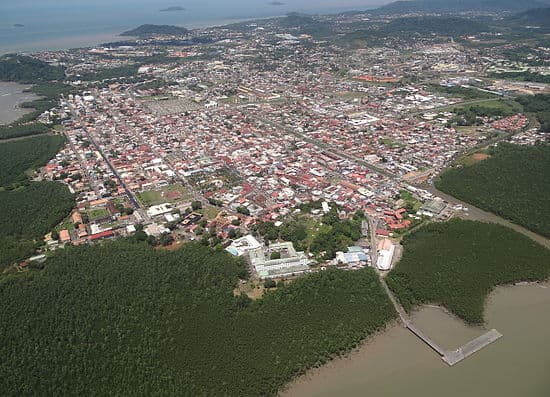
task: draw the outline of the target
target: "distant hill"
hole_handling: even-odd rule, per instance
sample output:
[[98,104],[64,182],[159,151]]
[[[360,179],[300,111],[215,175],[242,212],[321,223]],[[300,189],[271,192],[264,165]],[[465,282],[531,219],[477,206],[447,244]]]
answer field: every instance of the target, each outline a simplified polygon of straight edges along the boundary
[[539,26],[545,28],[550,28],[550,7],[542,8],[529,10],[515,15],[513,15],[507,18],[507,21],[527,25],[532,25]]
[[452,17],[444,16],[440,17],[430,16],[423,16],[419,17],[408,17],[395,19],[382,28],[382,31],[388,34],[399,33],[410,33],[429,34],[434,33],[439,35],[460,36],[460,35],[473,34],[485,31],[491,31],[489,27],[479,22],[469,19],[457,17]]
[[185,28],[171,25],[158,25],[146,24],[138,27],[138,28],[121,33],[121,37],[122,36],[147,37],[155,35],[180,36],[188,35],[189,30]]
[[65,76],[64,69],[59,66],[53,66],[45,62],[28,56],[16,55],[11,54],[0,57],[0,81],[11,81],[25,83],[35,83],[54,80],[62,80]]
[[297,28],[312,25],[318,23],[314,18],[310,16],[305,14],[295,13],[290,13],[282,18],[278,19],[278,24],[283,27],[290,28]]
[[187,10],[183,7],[179,6],[171,6],[173,7],[169,7],[161,9],[160,12],[171,12],[183,11]]
[[298,13],[289,13],[287,16],[276,19],[277,23],[281,28],[297,30],[297,33],[302,34],[307,34],[319,38],[326,37],[333,34],[332,25],[326,22],[317,20],[317,19],[309,15]]
[[452,0],[411,0],[409,1],[397,1],[381,7],[372,12],[379,14],[393,14],[417,12],[455,12],[478,11],[507,11],[518,12],[543,7],[550,3],[546,0]]

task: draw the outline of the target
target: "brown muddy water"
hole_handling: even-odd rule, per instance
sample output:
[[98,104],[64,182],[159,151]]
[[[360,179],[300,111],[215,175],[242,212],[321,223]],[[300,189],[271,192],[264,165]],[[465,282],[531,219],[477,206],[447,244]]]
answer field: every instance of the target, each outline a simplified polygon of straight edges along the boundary
[[18,106],[22,103],[32,101],[38,98],[37,96],[32,93],[22,92],[27,88],[31,86],[16,83],[0,81],[0,125],[4,124],[8,124],[16,120],[25,114],[31,112],[33,109],[24,109]]
[[385,332],[373,338],[347,357],[335,360],[320,368],[312,370],[289,385],[280,395],[287,397],[367,397],[371,396],[390,397],[396,396],[417,397],[487,397],[550,397],[550,283],[537,285],[526,285],[497,288],[489,298],[485,314],[487,323],[484,327],[469,327],[456,318],[435,307],[430,306],[424,307],[413,315],[414,324],[446,349],[454,349],[494,327],[504,335],[501,339],[453,367],[449,367],[428,347],[400,325],[393,326]]

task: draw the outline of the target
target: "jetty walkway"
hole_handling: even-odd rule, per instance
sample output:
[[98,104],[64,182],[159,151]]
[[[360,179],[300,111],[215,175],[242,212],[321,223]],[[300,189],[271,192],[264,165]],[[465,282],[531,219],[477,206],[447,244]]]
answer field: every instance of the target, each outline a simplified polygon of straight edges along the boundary
[[455,350],[445,350],[415,326],[414,325],[387,285],[383,277],[380,277],[381,282],[384,289],[398,313],[402,323],[407,329],[438,354],[444,362],[451,366],[460,362],[489,345],[500,339],[504,335],[493,329],[473,340]]

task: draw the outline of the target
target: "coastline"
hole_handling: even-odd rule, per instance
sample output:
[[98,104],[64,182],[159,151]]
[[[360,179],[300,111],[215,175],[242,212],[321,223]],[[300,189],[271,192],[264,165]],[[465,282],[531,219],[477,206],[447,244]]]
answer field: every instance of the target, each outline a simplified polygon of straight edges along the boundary
[[[30,40],[26,42],[18,42],[11,44],[0,46],[0,56],[11,53],[32,53],[64,50],[95,47],[103,43],[121,41],[129,38],[120,36],[123,31],[129,27],[121,27],[115,31],[112,30],[94,34],[82,34],[35,40]],[[176,26],[184,26],[191,30],[199,29],[218,28],[228,25],[237,23],[275,18],[282,16],[279,14],[274,14],[276,15],[260,17],[227,18],[179,24]]]
[[[488,297],[485,310],[488,320],[482,327],[489,324],[503,331],[504,336],[502,341],[472,357],[455,367],[448,367],[431,351],[417,340],[396,321],[389,323],[386,329],[368,337],[355,349],[343,356],[334,359],[319,367],[312,368],[286,384],[279,392],[280,397],[319,397],[330,396],[337,392],[341,395],[352,396],[363,396],[368,387],[385,396],[401,395],[410,382],[403,377],[420,379],[411,389],[411,396],[436,395],[440,389],[444,389],[479,372],[479,367],[485,367],[489,361],[494,365],[494,372],[491,376],[492,382],[486,385],[488,391],[503,374],[498,370],[505,372],[515,365],[514,361],[523,356],[508,357],[524,347],[518,344],[518,334],[522,334],[524,329],[521,323],[517,325],[516,314],[523,314],[529,308],[533,310],[550,308],[550,280],[544,282],[518,283],[495,287]],[[423,305],[415,309],[413,315],[427,318],[426,313],[431,314],[436,313],[436,319],[444,318],[444,326],[430,332],[437,333],[452,327],[462,328],[456,332],[473,334],[482,332],[479,326],[472,326],[434,305]],[[525,343],[536,344],[537,340],[544,338],[549,330],[544,325],[533,328]],[[457,389],[448,396],[469,395],[476,396],[480,394],[469,394],[462,390]],[[501,387],[506,391],[502,396],[516,395],[513,389],[505,386]],[[547,355],[542,351],[539,361],[548,362]],[[475,386],[487,380],[480,376]],[[510,307],[509,301],[514,302],[515,306]],[[532,350],[538,347],[529,345]],[[518,329],[511,329],[513,325]],[[534,295],[539,297],[533,300]]]
[[288,394],[294,386],[303,382],[313,381],[315,376],[320,375],[322,371],[332,368],[340,363],[352,362],[355,356],[359,355],[379,338],[390,334],[393,329],[404,329],[401,325],[399,318],[396,318],[387,323],[385,327],[366,337],[354,348],[348,352],[332,358],[319,366],[309,368],[303,373],[297,375],[292,379],[286,383],[284,387],[280,389],[278,395],[282,397],[286,396],[291,397],[291,394]]
[[0,126],[7,125],[16,121],[24,115],[33,112],[32,108],[23,108],[19,105],[23,103],[39,99],[39,96],[29,92],[24,92],[32,85],[10,82],[0,81]]

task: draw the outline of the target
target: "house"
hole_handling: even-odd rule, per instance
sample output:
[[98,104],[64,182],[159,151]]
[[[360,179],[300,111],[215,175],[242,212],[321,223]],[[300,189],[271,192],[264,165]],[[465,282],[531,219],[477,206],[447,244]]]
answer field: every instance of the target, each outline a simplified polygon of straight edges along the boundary
[[59,232],[59,239],[61,243],[66,243],[71,241],[71,239],[70,234],[68,230],[64,229]]

